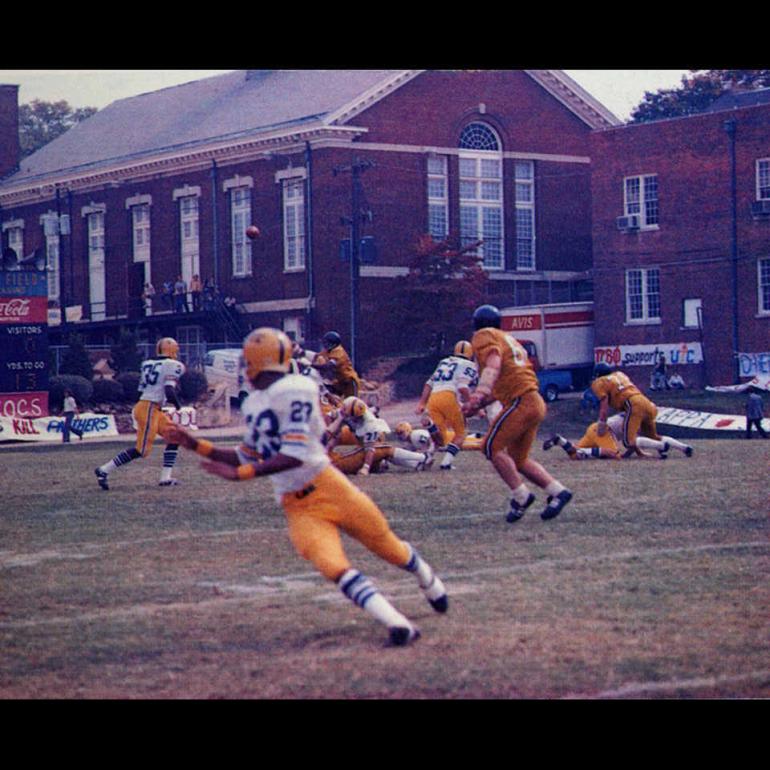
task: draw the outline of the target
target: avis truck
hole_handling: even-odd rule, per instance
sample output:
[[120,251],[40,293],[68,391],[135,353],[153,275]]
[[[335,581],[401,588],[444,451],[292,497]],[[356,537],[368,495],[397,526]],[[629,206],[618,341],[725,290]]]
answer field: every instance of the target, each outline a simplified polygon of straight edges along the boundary
[[525,347],[540,382],[540,392],[548,402],[555,401],[561,393],[582,389],[588,386],[593,368],[594,328],[593,302],[574,302],[567,303],[501,308],[502,321],[501,328],[511,334]]

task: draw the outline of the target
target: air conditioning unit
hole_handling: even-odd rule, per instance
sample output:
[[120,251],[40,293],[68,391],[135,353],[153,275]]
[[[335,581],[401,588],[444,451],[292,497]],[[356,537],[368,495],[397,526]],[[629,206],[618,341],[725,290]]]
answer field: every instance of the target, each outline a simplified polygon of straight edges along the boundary
[[630,231],[639,230],[639,215],[631,215],[629,216],[621,216],[616,219],[617,228],[621,231]]
[[770,199],[764,199],[751,202],[751,211],[753,216],[765,216],[770,215]]

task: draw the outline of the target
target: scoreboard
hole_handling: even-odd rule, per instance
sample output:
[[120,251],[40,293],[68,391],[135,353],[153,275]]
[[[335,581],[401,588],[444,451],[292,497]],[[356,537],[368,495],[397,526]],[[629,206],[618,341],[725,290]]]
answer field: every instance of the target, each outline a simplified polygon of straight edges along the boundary
[[40,417],[48,414],[48,371],[49,367],[47,313],[47,272],[31,268],[13,270],[0,270],[0,417]]

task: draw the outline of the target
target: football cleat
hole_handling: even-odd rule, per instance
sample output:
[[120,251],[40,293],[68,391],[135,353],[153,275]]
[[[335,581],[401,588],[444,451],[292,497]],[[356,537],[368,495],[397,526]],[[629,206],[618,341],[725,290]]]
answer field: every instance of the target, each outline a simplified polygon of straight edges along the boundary
[[510,509],[506,517],[506,521],[509,523],[514,523],[523,517],[524,513],[535,501],[535,495],[531,492],[525,503],[521,505],[512,499]]
[[687,458],[692,457],[693,453],[693,448],[690,446],[686,446],[684,453]]
[[177,341],[170,337],[164,337],[159,340],[156,345],[156,355],[163,356],[174,359],[178,359],[179,349],[179,345]]
[[439,469],[443,471],[450,471],[454,470],[454,466],[450,463],[445,465],[443,464],[439,465]]
[[542,447],[544,451],[548,451],[551,448],[557,444],[560,437],[558,434],[554,434],[548,439],[544,442]]
[[435,611],[441,613],[445,613],[448,608],[448,597],[445,587],[440,579],[435,574],[433,580],[429,586],[423,590],[427,600]]
[[410,625],[406,627],[391,627],[389,630],[389,641],[392,646],[405,646],[414,641],[418,640],[421,635],[418,629]]
[[547,506],[541,514],[541,519],[548,520],[555,518],[572,498],[572,492],[565,488],[564,490],[554,497],[555,496],[549,496],[547,500]]
[[658,450],[659,458],[661,460],[666,460],[668,457],[668,453],[664,450]]
[[164,487],[172,486],[176,486],[179,485],[179,481],[177,479],[171,478],[173,479],[162,480],[159,482],[159,486]]
[[99,486],[104,490],[109,491],[108,474],[102,471],[98,467],[94,471],[98,481]]

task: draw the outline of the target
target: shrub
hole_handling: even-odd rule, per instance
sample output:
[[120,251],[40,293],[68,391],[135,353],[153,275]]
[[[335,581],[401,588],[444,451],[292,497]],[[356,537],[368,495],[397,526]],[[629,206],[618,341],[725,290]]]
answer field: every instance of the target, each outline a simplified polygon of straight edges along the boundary
[[126,371],[119,374],[115,377],[115,381],[121,384],[123,391],[123,400],[130,403],[135,403],[138,399],[138,387],[140,379],[140,373],[135,371]]
[[71,391],[79,406],[84,407],[91,403],[93,392],[93,387],[91,381],[78,375],[63,374],[49,378],[49,408],[54,411],[60,411],[63,405],[64,395],[65,390]]
[[426,381],[433,372],[441,359],[441,356],[429,356],[413,358],[399,366],[393,374],[392,379],[395,383],[395,392],[396,398],[402,399],[419,397]]
[[137,333],[122,327],[118,341],[113,344],[110,349],[111,359],[110,364],[115,371],[120,373],[137,371],[140,367],[142,362],[142,355],[138,348],[139,338]]
[[192,403],[198,400],[201,396],[207,392],[208,388],[207,378],[203,372],[196,370],[188,370],[180,379],[180,386],[179,390],[181,401],[188,403]]
[[125,400],[124,386],[118,381],[110,379],[99,379],[92,382],[93,388],[92,400],[97,403],[105,402],[110,403],[118,403]]
[[61,360],[59,370],[59,375],[77,375],[89,381],[90,381],[93,375],[93,366],[87,351],[86,352],[84,341],[82,336],[75,334],[71,334],[67,339],[68,348],[64,353]]

